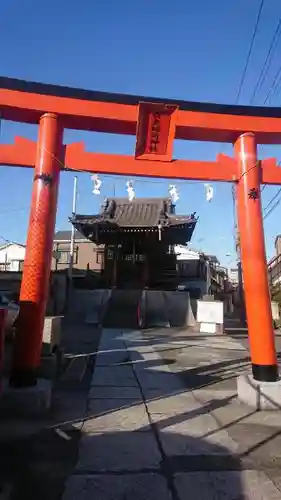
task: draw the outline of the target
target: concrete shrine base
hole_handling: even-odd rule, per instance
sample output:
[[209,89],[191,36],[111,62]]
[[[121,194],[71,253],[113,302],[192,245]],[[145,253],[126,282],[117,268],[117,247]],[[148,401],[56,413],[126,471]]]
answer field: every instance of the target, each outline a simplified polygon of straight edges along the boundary
[[45,379],[38,379],[36,386],[21,388],[16,388],[10,387],[8,381],[4,381],[2,393],[0,400],[0,408],[9,412],[11,411],[18,414],[29,415],[34,415],[43,414],[51,408],[52,381]]
[[237,388],[238,400],[248,406],[257,410],[281,410],[281,380],[274,382],[263,382],[254,380],[253,376],[249,374],[244,374],[237,377]]

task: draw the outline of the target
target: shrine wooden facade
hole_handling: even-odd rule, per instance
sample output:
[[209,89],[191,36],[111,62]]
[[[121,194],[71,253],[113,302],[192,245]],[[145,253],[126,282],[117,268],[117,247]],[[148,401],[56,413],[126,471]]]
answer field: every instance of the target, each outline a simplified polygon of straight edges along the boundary
[[71,220],[75,227],[87,238],[99,245],[104,245],[104,258],[103,281],[105,286],[121,288],[162,288],[166,289],[175,288],[177,283],[177,267],[176,256],[173,249],[175,244],[184,244],[190,241],[197,221],[194,215],[184,216],[175,214],[175,208],[170,199],[156,198],[138,198],[131,201],[121,198],[108,198],[98,215],[77,215]]

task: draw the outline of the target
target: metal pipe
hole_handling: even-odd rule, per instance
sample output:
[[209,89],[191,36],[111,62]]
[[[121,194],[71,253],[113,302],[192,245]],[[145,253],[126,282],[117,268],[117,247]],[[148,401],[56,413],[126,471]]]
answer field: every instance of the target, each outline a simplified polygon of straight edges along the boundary
[[[71,232],[70,253],[69,262],[68,275],[70,280],[72,280],[73,272],[74,257],[75,239],[75,228],[73,224],[72,225]],[[74,179],[73,191],[72,212],[72,219],[74,219],[76,214],[77,200],[77,176],[75,176]]]

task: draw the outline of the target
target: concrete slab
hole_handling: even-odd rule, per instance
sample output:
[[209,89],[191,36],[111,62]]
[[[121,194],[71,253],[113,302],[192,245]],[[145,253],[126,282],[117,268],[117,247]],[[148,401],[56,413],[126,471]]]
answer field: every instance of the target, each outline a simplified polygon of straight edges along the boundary
[[252,470],[238,471],[208,472],[201,471],[178,474],[175,475],[175,484],[180,499],[186,499],[186,493],[188,490],[190,498],[205,500],[217,500],[221,499],[236,500],[240,499],[249,500],[280,500],[281,496],[280,492],[264,473],[259,471]]
[[[191,412],[191,416],[190,418],[188,410],[186,413],[172,417],[167,418],[166,420],[160,419],[155,424],[158,430],[160,439],[163,443],[164,448],[169,456],[172,452],[166,448],[172,443],[173,450],[175,442],[179,447],[178,438],[180,437],[182,441],[180,448],[185,449],[187,454],[200,454],[202,448],[206,451],[207,448],[222,445],[228,450],[237,451],[237,445],[230,437],[226,431],[220,429],[216,421],[211,414],[203,414],[193,417]],[[195,411],[198,415],[200,409]]]
[[44,322],[43,334],[42,341],[42,355],[48,355],[52,354],[55,347],[60,345],[61,333],[61,324],[62,316],[51,316],[49,317],[45,317]]
[[148,418],[144,405],[140,406],[141,407],[123,409],[112,412],[108,414],[91,419],[85,421],[83,429],[88,435],[97,433],[120,432],[126,431],[127,432],[139,431],[146,432],[151,430],[150,424]]
[[166,310],[168,311],[168,316],[171,327],[178,326],[182,326],[191,327],[196,325],[196,323],[191,306],[190,301],[190,297],[188,292],[172,291],[163,292]]
[[101,416],[102,415],[113,412],[129,408],[137,408],[143,405],[143,401],[137,401],[133,399],[89,399],[88,404],[87,414],[88,418]]
[[168,433],[170,432],[161,430],[159,433],[159,438],[166,457],[191,457],[200,456],[211,457],[218,456],[229,456],[229,454],[235,452],[237,448],[236,443],[228,437],[227,432],[223,431],[217,431],[216,434],[206,438],[195,437],[187,434],[183,435],[178,432]]
[[9,382],[6,380],[3,384],[3,392],[0,401],[0,408],[6,411],[10,411],[25,415],[35,415],[44,413],[50,409],[51,405],[52,386],[51,381],[44,379],[38,379],[36,386],[24,388],[14,388],[9,386]]
[[168,314],[168,310],[165,301],[164,292],[160,290],[145,290],[144,301],[144,325],[146,328],[157,327],[169,327],[170,325]]
[[164,417],[168,417],[182,414],[188,411],[196,410],[202,406],[193,396],[192,392],[184,392],[179,394],[168,396],[161,398],[153,400],[147,401],[147,407],[150,415],[159,414]]
[[92,476],[91,475],[73,476],[68,480],[63,498],[63,500],[90,500],[95,498],[98,500],[115,500],[120,499],[125,500],[153,500],[157,499],[162,500],[172,500],[167,485],[165,478],[157,474],[149,473],[144,474],[124,475],[118,476],[109,474]]
[[102,337],[102,338],[99,345],[99,351],[110,351],[123,350],[125,346],[123,341],[113,338],[106,338]]
[[138,387],[138,383],[135,376],[131,366],[125,366],[97,367],[95,368],[91,383],[92,386],[103,386],[132,387]]
[[158,469],[161,461],[161,457],[154,435],[150,432],[116,432],[112,433],[105,433],[88,435],[84,434],[80,443],[80,454],[76,470],[80,472],[84,471],[88,472],[115,471],[138,471],[150,469]]
[[122,349],[110,351],[102,351],[98,353],[96,357],[95,364],[96,367],[101,366],[108,366],[117,365],[121,363],[127,362],[129,359],[129,357],[125,348]]
[[257,410],[281,410],[281,379],[276,382],[259,382],[255,380],[252,375],[244,374],[237,377],[237,392],[239,401]]
[[143,370],[136,373],[138,380],[143,390],[148,389],[158,389],[167,394],[171,390],[184,390],[184,386],[181,381],[175,374],[170,373],[166,372],[166,373],[158,371],[159,372],[151,372],[148,370]]
[[103,386],[105,387],[99,386],[92,386],[89,392],[89,399],[126,399],[138,401],[143,401],[142,396],[140,391],[138,387],[117,387]]
[[142,392],[146,401],[150,401],[160,399],[164,399],[171,396],[176,395],[184,394],[185,390],[181,388],[180,390],[175,384],[175,387],[172,387],[172,383],[168,390],[165,389],[167,388],[160,387],[158,388],[142,387]]

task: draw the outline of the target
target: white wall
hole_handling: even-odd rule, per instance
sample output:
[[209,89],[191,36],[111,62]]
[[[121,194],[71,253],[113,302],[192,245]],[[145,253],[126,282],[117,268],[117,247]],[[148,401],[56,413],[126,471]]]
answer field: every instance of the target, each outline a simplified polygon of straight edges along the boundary
[[177,255],[177,259],[178,261],[185,260],[199,260],[200,256],[199,253],[186,247],[182,245],[175,245],[174,248],[175,254]]
[[19,271],[19,268],[20,262],[24,261],[25,257],[25,253],[26,249],[22,246],[14,243],[12,243],[1,247],[0,248],[0,264],[5,265],[3,264],[7,263],[7,270],[12,271]]

